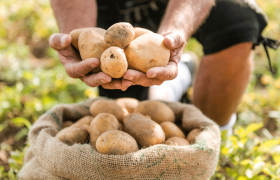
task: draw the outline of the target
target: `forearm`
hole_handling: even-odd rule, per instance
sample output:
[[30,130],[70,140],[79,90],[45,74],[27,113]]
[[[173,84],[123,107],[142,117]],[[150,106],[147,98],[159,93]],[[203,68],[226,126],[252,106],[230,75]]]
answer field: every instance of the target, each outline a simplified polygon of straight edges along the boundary
[[86,27],[95,27],[96,25],[97,13],[97,8],[96,1],[94,0],[82,0],[84,1],[76,0],[51,0],[51,4],[58,24],[61,33],[67,33],[67,34],[74,29]]
[[187,41],[195,31],[203,22],[208,15],[212,7],[215,3],[215,0],[170,0],[164,16],[161,23],[158,33],[162,34],[163,33],[167,33],[171,31],[179,31],[183,32],[186,38]]

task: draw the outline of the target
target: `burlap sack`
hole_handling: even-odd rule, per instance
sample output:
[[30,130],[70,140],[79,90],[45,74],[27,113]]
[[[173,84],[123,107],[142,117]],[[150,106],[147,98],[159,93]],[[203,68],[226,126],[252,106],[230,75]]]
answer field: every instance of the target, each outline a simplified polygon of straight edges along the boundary
[[20,180],[44,179],[53,180],[69,179],[74,180],[80,180],[123,179],[121,180],[130,179],[180,179],[205,180],[210,178],[214,173],[218,160],[220,145],[220,132],[218,126],[211,120],[207,118],[197,109],[194,106],[177,103],[166,103],[175,112],[177,120],[183,119],[186,129],[201,128],[202,132],[198,137],[197,143],[189,146],[176,146],[158,145],[143,149],[137,152],[124,155],[110,155],[100,154],[88,144],[75,144],[71,146],[64,144],[54,137],[61,128],[63,120],[76,120],[84,116],[89,114],[89,106],[94,100],[92,99],[82,103],[70,105],[60,105],[53,108],[40,117],[34,124],[29,132],[30,148],[25,158],[25,164],[20,172],[19,177]]

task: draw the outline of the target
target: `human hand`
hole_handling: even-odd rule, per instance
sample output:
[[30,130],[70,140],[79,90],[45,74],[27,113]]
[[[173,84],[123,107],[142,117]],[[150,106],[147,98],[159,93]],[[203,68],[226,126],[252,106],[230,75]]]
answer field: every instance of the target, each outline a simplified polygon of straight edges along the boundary
[[96,73],[92,74],[88,74],[95,68],[98,67],[100,63],[99,59],[95,58],[90,58],[82,61],[80,56],[78,52],[71,46],[71,37],[67,34],[54,33],[56,34],[51,35],[49,39],[49,44],[52,48],[58,52],[59,58],[61,62],[64,66],[67,73],[71,78],[79,78],[89,86],[94,87],[101,85],[104,89],[118,89],[125,90],[131,85],[135,83],[131,82],[127,82],[123,83],[120,79],[116,79],[112,80],[112,78],[108,75],[103,72]]
[[170,49],[170,58],[168,64],[164,67],[155,67],[148,70],[146,74],[142,72],[136,70],[128,69],[126,73],[124,75],[122,84],[126,85],[129,81],[133,82],[133,84],[144,86],[159,85],[163,83],[163,82],[167,80],[171,80],[177,77],[178,71],[178,62],[180,61],[183,50],[186,44],[186,40],[185,36],[182,32],[178,31],[168,31],[170,32],[159,33],[164,36],[164,42],[166,46]]

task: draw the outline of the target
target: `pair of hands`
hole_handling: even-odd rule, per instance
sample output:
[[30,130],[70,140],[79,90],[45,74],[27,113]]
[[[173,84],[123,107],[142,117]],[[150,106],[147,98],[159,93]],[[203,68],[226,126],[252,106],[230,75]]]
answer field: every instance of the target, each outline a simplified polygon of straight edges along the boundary
[[90,58],[82,61],[80,56],[78,52],[72,47],[71,43],[71,39],[70,35],[66,34],[61,34],[57,33],[52,35],[49,40],[49,43],[52,48],[58,52],[60,61],[63,64],[68,75],[73,78],[79,78],[89,86],[94,87],[101,85],[104,89],[120,89],[124,92],[130,85],[139,85],[147,87],[153,85],[158,85],[162,84],[165,80],[171,80],[177,77],[178,69],[178,63],[180,60],[184,48],[186,44],[186,39],[183,33],[179,31],[170,32],[162,33],[164,37],[164,42],[166,46],[170,49],[170,59],[166,67],[155,67],[148,70],[146,74],[142,72],[136,70],[130,69],[124,74],[122,79],[113,79],[108,75],[103,72],[92,74],[87,74],[92,70],[98,66],[100,62],[98,58]]

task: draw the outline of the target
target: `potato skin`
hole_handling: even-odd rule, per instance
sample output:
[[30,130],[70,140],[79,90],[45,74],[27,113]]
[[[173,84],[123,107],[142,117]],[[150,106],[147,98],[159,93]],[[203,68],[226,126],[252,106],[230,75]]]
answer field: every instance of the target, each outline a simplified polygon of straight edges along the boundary
[[55,137],[59,139],[61,141],[69,145],[72,145],[76,143],[85,143],[88,138],[88,132],[86,128],[83,125],[76,123],[71,126],[64,129],[63,129],[57,133]]
[[166,66],[169,60],[170,56],[170,49],[167,48],[164,43],[164,37],[158,34],[154,33],[147,33],[143,35],[132,41],[129,46],[125,49],[125,53],[127,58],[129,68],[132,69],[138,70],[146,73],[150,68],[157,67],[162,67]]
[[162,127],[162,128],[165,134],[166,139],[168,139],[172,137],[178,137],[185,138],[185,135],[181,129],[175,124],[171,122],[164,122],[159,125]]
[[91,124],[91,122],[94,118],[94,117],[90,115],[86,115],[88,116],[85,116],[79,119],[76,123],[84,124],[89,125]]
[[113,78],[120,78],[124,75],[128,68],[128,64],[123,49],[116,47],[113,46],[105,50],[102,55],[100,61],[101,70]]
[[167,145],[177,146],[181,146],[190,145],[190,144],[186,139],[179,137],[172,137],[168,139],[167,139],[165,143]]
[[115,155],[121,155],[126,154],[131,152],[135,152],[139,150],[138,147],[136,140],[133,137],[126,133],[118,130],[110,130],[112,131],[108,131],[100,135],[96,143],[96,148],[99,153]]
[[197,136],[199,136],[197,135],[201,133],[201,130],[199,129],[195,129],[191,130],[187,136],[187,138],[186,138],[191,144],[195,143],[196,139]]
[[134,40],[140,36],[145,34],[148,33],[153,33],[153,32],[147,29],[138,27],[134,27],[134,29],[135,35],[133,40]]
[[173,111],[165,104],[161,102],[157,101],[150,100],[146,100],[139,103],[135,110],[136,113],[140,113],[144,115],[148,115],[152,118],[151,119],[160,124],[163,122],[169,121],[171,122],[175,122],[175,115]]
[[115,100],[118,105],[123,108],[126,108],[129,113],[135,112],[134,111],[137,106],[138,106],[139,102],[137,99],[133,98],[119,98]]
[[142,115],[136,114],[132,115],[130,114],[131,119],[126,122],[125,125],[125,132],[126,132],[132,136],[137,142],[140,146],[147,147],[154,145],[163,143],[165,140],[165,135],[160,125]]
[[118,106],[114,100],[107,100],[103,99],[101,100],[96,100],[95,103],[94,101],[90,107],[90,112],[94,117],[101,113],[109,113],[115,116],[118,120],[118,121],[122,122],[124,117],[124,112],[120,106]]
[[63,129],[71,126],[72,124],[73,126],[73,122],[71,121],[63,121],[62,125]]
[[133,40],[135,33],[133,29],[133,26],[129,23],[122,22],[120,23],[116,23],[109,27],[106,32],[104,36],[104,41],[112,46],[116,46],[123,49],[124,48],[129,45],[132,40]]
[[119,126],[119,123],[115,116],[111,114],[107,113],[100,113],[100,114],[96,116],[93,120],[90,125],[89,131],[90,135],[90,144],[94,147],[96,146],[96,142],[99,136],[103,133],[107,131],[114,130],[118,130]]

